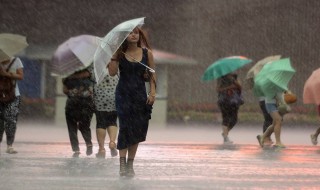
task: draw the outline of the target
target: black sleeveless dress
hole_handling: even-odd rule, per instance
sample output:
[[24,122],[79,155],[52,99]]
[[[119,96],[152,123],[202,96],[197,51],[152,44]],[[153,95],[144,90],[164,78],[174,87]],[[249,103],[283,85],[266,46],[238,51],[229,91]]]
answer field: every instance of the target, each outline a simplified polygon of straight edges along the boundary
[[[151,111],[153,106],[146,104],[147,98],[147,94],[144,80],[143,79],[143,74],[146,68],[142,65],[138,63],[128,61],[124,56],[119,62],[120,78],[116,90],[116,107],[119,119],[119,130],[117,147],[119,150],[127,148],[132,145],[145,141],[148,129],[149,121],[151,117]],[[147,66],[147,49],[143,49],[143,54],[141,62]]]

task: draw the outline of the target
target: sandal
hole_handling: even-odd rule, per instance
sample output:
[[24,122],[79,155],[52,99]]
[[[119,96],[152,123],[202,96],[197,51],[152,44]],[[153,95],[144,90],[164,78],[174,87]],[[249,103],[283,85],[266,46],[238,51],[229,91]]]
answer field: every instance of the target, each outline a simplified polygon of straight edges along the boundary
[[118,152],[116,148],[116,143],[114,141],[110,141],[109,144],[110,152],[112,157],[114,157],[118,155]]
[[106,152],[105,149],[101,150],[99,149],[98,153],[96,153],[96,158],[103,158],[103,160],[106,156]]
[[282,149],[286,148],[286,146],[282,144],[276,144],[272,146],[277,149]]
[[19,153],[17,151],[12,148],[14,147],[9,147],[11,148],[7,148],[6,153],[10,154],[14,154]]
[[264,139],[261,135],[257,135],[257,139],[259,143],[259,144],[261,147],[262,149],[264,146]]

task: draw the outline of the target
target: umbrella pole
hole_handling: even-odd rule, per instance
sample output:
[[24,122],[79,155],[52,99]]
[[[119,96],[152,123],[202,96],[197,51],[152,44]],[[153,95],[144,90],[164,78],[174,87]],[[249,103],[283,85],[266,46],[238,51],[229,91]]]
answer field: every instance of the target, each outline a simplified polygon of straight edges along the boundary
[[130,55],[123,52],[122,53],[128,56],[138,63],[139,63],[149,69],[150,72],[155,73],[155,70],[144,64],[137,60],[133,57]]

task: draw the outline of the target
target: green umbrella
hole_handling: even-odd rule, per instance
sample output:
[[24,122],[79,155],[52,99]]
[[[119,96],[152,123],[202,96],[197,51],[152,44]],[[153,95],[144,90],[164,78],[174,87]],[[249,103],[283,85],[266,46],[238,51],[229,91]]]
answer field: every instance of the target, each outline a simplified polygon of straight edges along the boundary
[[269,98],[273,98],[278,92],[282,92],[288,90],[288,84],[295,72],[291,65],[289,57],[284,59],[282,59],[275,61],[274,61],[269,64],[264,65],[260,72],[257,75],[254,80],[254,86],[253,90],[255,96],[264,96]]
[[228,57],[220,59],[216,61],[207,68],[202,77],[202,81],[208,81],[216,79],[221,77],[238,69],[251,62],[253,61],[243,56],[230,56],[232,57]]

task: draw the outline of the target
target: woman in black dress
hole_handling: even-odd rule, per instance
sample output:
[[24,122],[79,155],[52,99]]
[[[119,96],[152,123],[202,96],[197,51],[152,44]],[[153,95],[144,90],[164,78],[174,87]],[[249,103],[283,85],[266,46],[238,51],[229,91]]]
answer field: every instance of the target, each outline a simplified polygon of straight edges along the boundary
[[155,75],[153,72],[149,83],[151,92],[147,93],[143,76],[146,68],[138,62],[138,61],[154,69],[155,67],[152,51],[151,51],[145,36],[140,28],[135,28],[128,36],[112,59],[108,66],[109,74],[114,77],[120,70],[120,76],[116,91],[116,107],[119,119],[119,131],[117,148],[119,149],[120,159],[120,176],[124,176],[133,177],[135,174],[133,168],[133,163],[139,143],[145,141],[148,129],[149,121],[151,117],[152,106],[155,100],[156,90],[156,80]]

